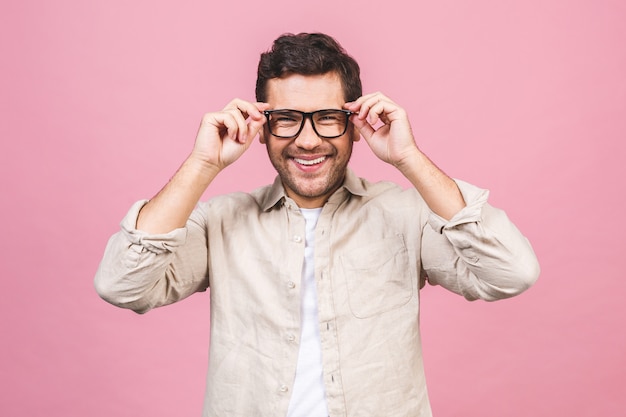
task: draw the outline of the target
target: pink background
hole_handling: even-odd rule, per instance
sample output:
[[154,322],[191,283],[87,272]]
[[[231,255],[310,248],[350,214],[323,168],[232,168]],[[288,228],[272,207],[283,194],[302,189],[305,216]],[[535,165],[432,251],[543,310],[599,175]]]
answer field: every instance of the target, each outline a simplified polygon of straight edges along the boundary
[[[626,411],[626,277],[621,266],[624,256],[624,184],[626,156],[626,3],[620,0],[362,1],[231,1],[23,0],[2,2],[0,9],[0,98],[2,221],[1,255],[2,281],[0,363],[2,416],[199,416],[204,389],[209,332],[207,295],[197,295],[182,303],[141,316],[111,307],[95,295],[92,280],[106,242],[133,201],[154,195],[190,151],[202,113],[219,109],[233,97],[252,99],[258,55],[282,32],[324,31],[337,37],[362,66],[365,91],[382,91],[408,109],[419,145],[449,174],[492,190],[492,203],[504,208],[533,243],[543,268],[539,283],[521,297],[498,303],[468,302],[434,286],[423,290],[422,331],[431,399],[436,416],[622,416]],[[227,169],[207,195],[254,188],[272,180],[273,172],[262,147],[257,142],[237,164]],[[395,171],[374,158],[362,140],[355,151],[353,167],[360,176],[404,182]]]

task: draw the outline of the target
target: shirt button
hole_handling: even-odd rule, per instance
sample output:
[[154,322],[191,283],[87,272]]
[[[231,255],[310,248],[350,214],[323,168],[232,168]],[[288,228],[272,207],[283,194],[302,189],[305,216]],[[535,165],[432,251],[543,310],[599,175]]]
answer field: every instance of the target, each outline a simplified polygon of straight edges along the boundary
[[297,235],[294,235],[293,237],[293,241],[297,243],[300,243],[302,240],[301,236]]
[[285,384],[281,385],[279,389],[281,391],[279,392],[285,393],[289,390],[288,389],[287,385],[283,385]]
[[287,335],[287,339],[290,343],[291,342],[295,341],[295,335],[293,334],[289,334]]
[[287,284],[287,285],[289,289],[293,289],[297,286],[296,285],[293,281],[289,281]]

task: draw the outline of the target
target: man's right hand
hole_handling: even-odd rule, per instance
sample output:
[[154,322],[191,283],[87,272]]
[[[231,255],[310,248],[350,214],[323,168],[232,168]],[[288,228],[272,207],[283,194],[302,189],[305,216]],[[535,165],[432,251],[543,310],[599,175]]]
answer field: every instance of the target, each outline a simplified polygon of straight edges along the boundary
[[205,114],[198,131],[194,148],[190,157],[197,161],[201,162],[210,169],[217,173],[237,160],[248,148],[266,121],[263,111],[270,107],[267,103],[253,103],[238,99],[234,99],[220,111]]
[[161,191],[140,210],[136,225],[137,229],[156,234],[162,234],[184,226],[191,213],[206,189],[220,171],[238,159],[248,148],[265,123],[266,119],[262,112],[270,106],[265,103],[253,103],[238,99],[234,99],[221,111],[207,114],[203,117],[192,152],[176,173]]

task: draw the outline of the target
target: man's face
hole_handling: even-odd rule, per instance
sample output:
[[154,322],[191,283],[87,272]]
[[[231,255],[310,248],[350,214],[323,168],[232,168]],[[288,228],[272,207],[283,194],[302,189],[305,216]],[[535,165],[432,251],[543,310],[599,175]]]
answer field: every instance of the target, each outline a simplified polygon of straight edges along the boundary
[[[285,139],[272,136],[266,126],[260,136],[261,142],[266,144],[269,157],[281,179],[287,194],[291,198],[302,208],[312,208],[321,207],[332,193],[341,186],[352,151],[353,140],[358,140],[359,136],[354,127],[350,124],[345,134],[339,137],[331,139],[320,138],[313,129],[309,118],[297,138]],[[284,78],[269,80],[267,84],[267,100],[271,110],[288,109],[310,112],[323,109],[341,109],[344,103],[342,86],[339,78],[334,72],[321,75],[307,76],[294,74]]]

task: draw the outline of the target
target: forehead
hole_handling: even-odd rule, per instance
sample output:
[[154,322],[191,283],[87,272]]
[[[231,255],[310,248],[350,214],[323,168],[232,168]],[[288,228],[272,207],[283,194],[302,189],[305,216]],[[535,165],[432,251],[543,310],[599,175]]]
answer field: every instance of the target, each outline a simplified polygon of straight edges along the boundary
[[267,100],[272,109],[286,108],[306,111],[310,111],[328,108],[341,108],[345,101],[342,86],[339,77],[335,72],[319,75],[307,75],[293,74],[286,77],[270,79],[267,84]]

